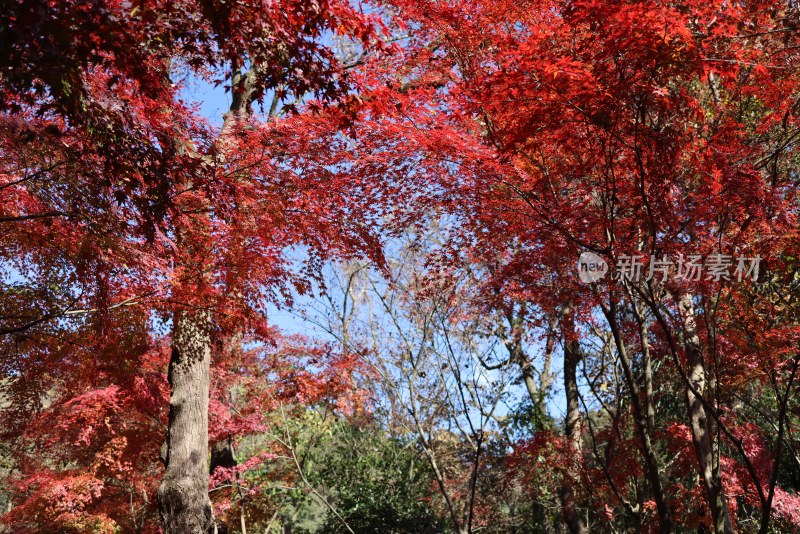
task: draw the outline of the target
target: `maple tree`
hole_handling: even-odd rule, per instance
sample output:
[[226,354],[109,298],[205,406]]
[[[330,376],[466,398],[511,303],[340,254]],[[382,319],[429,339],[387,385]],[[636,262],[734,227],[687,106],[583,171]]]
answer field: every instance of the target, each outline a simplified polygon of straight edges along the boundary
[[[423,460],[431,491],[404,485],[432,507],[392,500],[398,524],[449,525],[456,533],[514,525],[585,532],[599,524],[620,530],[673,532],[689,528],[722,533],[800,529],[797,421],[798,323],[798,4],[792,0],[751,2],[484,0],[422,2],[393,0],[365,7],[348,2],[102,1],[86,2],[5,1],[0,12],[0,342],[2,373],[2,453],[10,458],[8,528],[89,531],[209,532],[218,527],[290,525],[314,501],[331,531],[368,527],[380,483],[347,473],[364,495],[337,486],[330,470],[309,468],[300,457],[339,461],[314,449],[316,429],[369,429],[376,438],[341,437],[361,444],[390,479],[400,483],[396,470]],[[353,298],[354,272],[322,341],[284,335],[267,322],[270,310],[310,293],[331,297],[321,270],[330,257],[358,266],[371,299]],[[220,125],[203,118],[183,90],[196,79],[228,89],[231,104]],[[574,262],[587,251],[610,268],[608,277],[582,282]],[[396,420],[369,413],[384,403],[398,410]],[[274,491],[285,484],[304,488],[281,499]],[[431,236],[431,241],[403,243],[404,235]],[[399,443],[406,452],[399,464],[389,461]],[[336,424],[317,421],[319,412],[335,414]],[[353,327],[369,311],[368,329]]]
[[[286,282],[303,283],[283,255],[288,246],[306,244],[316,256],[374,248],[369,229],[357,220],[340,224],[351,199],[319,168],[304,166],[301,160],[314,141],[294,134],[291,120],[279,126],[252,114],[252,106],[271,92],[275,102],[310,96],[325,105],[346,91],[345,73],[330,47],[321,43],[324,33],[351,36],[368,47],[375,41],[374,22],[346,3],[311,2],[283,3],[280,9],[262,10],[219,2],[109,2],[14,2],[3,8],[3,92],[3,225],[3,259],[11,290],[4,292],[4,342],[17,357],[9,360],[6,374],[21,393],[34,398],[48,389],[45,375],[27,370],[54,358],[80,361],[93,338],[101,349],[112,350],[114,329],[132,329],[147,338],[148,320],[117,324],[116,310],[141,306],[170,323],[170,405],[164,461],[167,469],[158,494],[163,525],[167,532],[210,532],[213,522],[207,487],[209,367],[214,344],[231,336],[268,336],[264,323],[265,299],[279,299]],[[175,68],[184,64],[196,77],[219,78],[229,86],[233,101],[220,130],[210,127],[182,98]]]
[[[797,87],[796,5],[777,1],[728,5],[686,2],[529,2],[513,5],[479,1],[454,4],[391,3],[410,30],[403,58],[386,68],[359,134],[371,166],[392,177],[410,169],[417,181],[432,184],[416,205],[456,215],[462,223],[444,249],[445,258],[490,263],[500,256],[504,264],[486,283],[487,290],[503,287],[505,297],[532,304],[546,317],[561,317],[567,404],[566,430],[579,462],[582,437],[576,369],[586,355],[580,338],[600,326],[611,336],[607,348],[621,367],[641,467],[660,530],[671,531],[688,518],[667,486],[655,417],[654,365],[668,365],[671,380],[685,395],[686,421],[706,510],[696,512],[717,533],[736,528],[730,491],[744,491],[746,501],[760,510],[760,531],[768,529],[789,416],[797,359],[790,296],[797,279],[787,260],[796,254],[796,119]],[[691,277],[663,280],[608,279],[595,285],[579,283],[563,258],[577,258],[583,250],[603,256],[613,268],[628,255],[642,255],[644,262],[700,254],[764,258],[769,270],[756,280],[737,278]],[[773,451],[772,467],[763,464],[769,454],[748,444],[766,442],[736,421],[734,405],[761,388],[775,389]],[[562,502],[564,520],[575,533],[587,528],[574,512],[568,482],[579,474],[568,469]],[[779,358],[764,358],[753,335],[765,328],[780,341]],[[617,498],[639,524],[651,513],[614,488]],[[754,303],[761,299],[781,308],[781,319],[768,328],[761,320],[776,317]],[[760,324],[757,330],[725,319],[746,313]],[[756,374],[743,382],[741,361],[749,361]],[[737,466],[735,476],[722,465]]]

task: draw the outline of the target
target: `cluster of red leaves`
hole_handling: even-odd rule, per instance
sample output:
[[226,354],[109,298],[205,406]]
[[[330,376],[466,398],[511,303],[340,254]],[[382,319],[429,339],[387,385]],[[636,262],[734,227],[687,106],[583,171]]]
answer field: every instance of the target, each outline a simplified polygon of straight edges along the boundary
[[[380,260],[374,228],[386,219],[401,228],[444,211],[460,223],[442,253],[443,265],[460,265],[465,260],[496,266],[484,287],[488,296],[502,293],[552,312],[568,296],[584,322],[621,287],[611,279],[592,287],[577,285],[566,260],[591,249],[614,264],[619,257],[642,251],[662,255],[720,252],[767,258],[773,274],[797,256],[797,181],[786,169],[798,123],[798,51],[794,6],[775,0],[742,3],[547,1],[387,2],[411,36],[393,55],[371,54],[348,79],[360,90],[343,107],[265,124],[241,119],[222,139],[182,101],[168,74],[175,59],[208,78],[225,68],[259,64],[256,98],[272,87],[281,95],[313,92],[324,100],[347,93],[346,74],[320,39],[330,33],[354,35],[371,47],[376,23],[345,2],[291,1],[252,10],[243,2],[51,2],[15,1],[0,17],[9,45],[0,56],[0,200],[3,284],[15,288],[0,295],[3,318],[2,365],[18,404],[6,413],[18,438],[32,429],[54,457],[39,460],[37,473],[65,463],[58,443],[69,442],[88,450],[97,442],[113,451],[138,446],[125,429],[164,398],[161,388],[140,399],[137,362],[164,357],[150,338],[149,314],[109,313],[133,304],[169,317],[176,303],[214,306],[217,337],[243,331],[262,341],[270,336],[264,318],[265,302],[289,298],[289,284],[307,290],[314,265],[331,254],[349,256],[365,250]],[[721,300],[715,315],[722,395],[727,401],[749,380],[765,381],[775,368],[783,373],[797,339],[797,330],[773,324],[778,308],[749,287],[702,282],[669,286],[671,292],[690,290],[698,299]],[[357,406],[363,401],[339,381],[325,382],[356,365],[349,355],[320,365],[321,375],[307,370],[328,353],[287,348],[269,374],[249,376],[254,406],[276,406],[285,398],[301,404],[335,398]],[[48,514],[79,524],[102,483],[83,478],[86,472],[126,471],[106,453],[90,452],[72,481],[25,486],[27,494],[77,491],[69,511],[53,508]],[[220,431],[264,430],[257,408],[234,415],[219,401],[212,409]],[[768,463],[757,429],[736,424],[756,465]],[[310,250],[308,270],[295,272],[287,248]],[[24,424],[32,414],[49,414],[70,424]],[[256,369],[257,351],[246,351],[239,369]],[[666,361],[666,339],[656,338],[655,357]],[[667,331],[681,330],[676,312],[661,325]],[[260,378],[275,380],[276,390],[255,387]],[[696,495],[694,486],[672,489],[674,495]],[[746,483],[729,483],[729,491],[751,492]],[[221,370],[219,392],[233,375]],[[73,430],[93,418],[92,429]],[[778,503],[792,500],[779,491]]]
[[[2,518],[5,525],[19,531],[35,530],[43,526],[65,532],[110,531],[120,527],[133,530],[151,520],[154,514],[153,501],[161,469],[158,452],[162,441],[168,393],[164,375],[167,353],[160,345],[145,336],[114,330],[92,340],[90,330],[77,340],[61,340],[69,344],[55,355],[59,359],[41,368],[25,368],[23,373],[13,379],[8,391],[14,403],[2,412],[4,432],[2,438],[13,461],[12,485],[8,489],[15,507]],[[132,327],[136,326],[137,314],[131,313],[120,319]]]
[[[210,409],[210,441],[215,442],[233,436],[262,433],[269,431],[277,413],[283,412],[289,417],[311,406],[324,405],[340,414],[352,415],[369,407],[366,393],[360,386],[363,377],[373,375],[360,356],[347,353],[338,353],[330,346],[312,341],[302,336],[290,336],[273,339],[274,345],[236,351],[223,361],[219,361],[212,374],[212,403]],[[234,389],[241,391],[232,395]]]
[[[73,353],[70,358],[83,368],[73,370],[72,379],[55,381],[44,400],[45,406],[32,413],[29,408],[3,412],[3,438],[16,468],[9,487],[15,507],[1,519],[6,526],[21,532],[46,526],[64,532],[113,532],[119,529],[157,532],[155,494],[163,470],[159,455],[165,427],[168,390],[164,371],[168,357],[166,349],[142,344],[118,362],[116,351],[90,359]],[[359,377],[368,372],[354,355],[332,353],[330,348],[299,337],[282,337],[273,331],[274,345],[245,351],[220,350],[214,375],[210,414],[210,442],[231,440],[236,443],[246,436],[283,432],[281,427],[310,406],[325,404],[339,414],[353,414],[369,408],[365,392],[359,386]],[[232,468],[217,468],[211,480],[211,488],[231,481],[287,452],[276,444],[274,449],[260,451]],[[226,498],[218,493],[218,513],[224,513]],[[247,491],[257,494],[261,488],[253,487]],[[115,340],[121,347],[126,340]]]
[[[4,75],[0,91],[0,174],[3,268],[5,277],[27,276],[37,291],[2,307],[28,307],[27,313],[6,313],[10,325],[1,332],[14,333],[62,316],[71,308],[102,308],[133,300],[169,296],[170,290],[196,276],[185,257],[191,253],[216,255],[207,267],[215,272],[206,296],[222,308],[256,302],[263,293],[276,294],[290,277],[283,256],[284,247],[301,243],[325,254],[341,234],[344,248],[375,248],[363,227],[352,221],[343,234],[334,222],[346,217],[351,196],[333,194],[341,184],[294,174],[287,165],[308,153],[288,153],[277,146],[283,139],[305,135],[288,120],[280,127],[237,124],[235,130],[258,128],[260,134],[239,139],[246,145],[227,146],[181,97],[181,84],[173,81],[176,65],[187,65],[193,76],[223,79],[250,64],[262,65],[252,83],[256,102],[273,88],[284,98],[311,93],[325,103],[348,91],[347,75],[322,37],[335,34],[357,39],[364,48],[375,46],[379,21],[344,2],[302,0],[254,9],[245,3],[209,2],[13,2],[0,16],[8,44],[0,60]],[[247,153],[248,161],[224,160],[233,148]],[[270,183],[277,159],[286,166],[278,183]],[[187,252],[181,234],[200,240]],[[290,148],[324,150],[300,144]],[[160,306],[169,316],[171,304]],[[250,173],[244,164],[259,167]],[[232,87],[235,98],[243,89]],[[329,245],[316,247],[323,238]]]
[[[299,116],[268,124],[236,118],[223,133],[212,128],[182,99],[176,69],[219,83],[251,65],[258,65],[250,98],[257,102],[271,90],[282,100],[310,94],[326,104],[348,92],[346,72],[326,42],[333,35],[355,40],[362,48],[376,47],[379,21],[347,2],[308,0],[263,3],[258,10],[246,2],[144,1],[57,2],[28,0],[5,5],[0,17],[4,42],[0,65],[4,73],[0,89],[0,273],[3,291],[0,295],[0,361],[9,408],[3,410],[5,435],[19,470],[9,524],[21,528],[44,523],[65,530],[120,527],[133,531],[150,521],[159,469],[158,456],[165,424],[164,346],[170,339],[162,335],[176,307],[197,304],[214,309],[214,338],[219,340],[243,333],[261,342],[273,336],[264,318],[269,301],[290,299],[290,284],[304,291],[320,257],[376,249],[375,233],[352,213],[362,200],[320,164],[307,165],[309,151],[326,152]],[[362,403],[355,391],[337,386],[355,360],[334,356],[314,370],[300,372],[301,347],[285,354],[298,368],[277,367],[282,391],[268,391],[257,381],[271,379],[254,351],[226,380],[251,385],[245,417],[233,418],[220,398],[214,405],[215,429],[230,436],[259,430],[260,416],[280,398],[298,405],[336,399],[349,411]],[[288,249],[307,247],[315,252],[303,271],[296,269]],[[329,355],[321,349],[307,349],[321,361]],[[232,83],[232,96],[239,99],[243,88]]]
[[[611,277],[593,286],[576,281],[573,262],[586,249],[602,255],[613,269],[619,258],[634,254],[670,256],[719,253],[763,258],[762,267],[773,288],[794,283],[797,249],[798,183],[792,165],[796,158],[800,72],[796,5],[773,1],[726,4],[690,1],[661,2],[527,1],[511,5],[497,0],[423,3],[395,0],[389,5],[404,22],[395,28],[407,44],[392,57],[376,57],[361,70],[360,115],[351,128],[350,174],[383,176],[397,201],[388,211],[400,228],[445,213],[455,229],[442,247],[441,272],[468,262],[490,267],[483,305],[497,297],[532,303],[546,313],[555,314],[566,301],[575,305],[580,323],[591,323],[601,304],[618,301],[625,290]],[[723,404],[789,378],[796,351],[796,317],[790,308],[748,282],[682,281],[673,278],[665,286],[667,296],[690,292],[713,313],[699,317],[701,342],[718,372],[718,390]],[[676,471],[670,487],[678,520],[692,526],[707,521],[708,509],[683,507],[686,502],[703,502],[704,494],[690,480],[697,467],[690,439],[681,443],[687,455],[684,472]],[[653,357],[668,366],[687,366],[682,347],[675,347],[676,361],[669,360],[670,344],[684,329],[675,299],[662,299],[663,323],[651,329]],[[740,454],[730,454],[723,477],[731,494],[757,498]],[[760,434],[758,428],[731,425],[733,436],[749,443]],[[633,321],[621,326],[631,346],[638,346]],[[746,459],[765,461],[761,449],[745,449]],[[623,462],[628,470],[640,467],[635,453]],[[663,443],[676,443],[660,433]]]

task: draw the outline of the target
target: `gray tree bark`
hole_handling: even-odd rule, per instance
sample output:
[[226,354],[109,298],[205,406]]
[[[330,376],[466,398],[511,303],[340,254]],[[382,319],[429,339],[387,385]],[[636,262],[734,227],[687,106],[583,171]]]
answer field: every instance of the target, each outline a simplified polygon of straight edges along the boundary
[[[166,470],[158,491],[159,509],[165,534],[204,534],[216,531],[208,489],[209,481],[208,410],[209,398],[212,316],[210,310],[184,309],[175,312],[173,318],[172,349],[169,367],[170,400],[169,419],[164,459]],[[233,93],[233,100],[215,144],[216,152],[212,160],[218,164],[224,164],[228,136],[239,119],[249,113],[255,91],[257,65],[253,64],[245,73],[235,67],[231,85],[237,88]],[[206,250],[194,250],[189,246],[185,257],[197,256],[202,264],[211,253]],[[194,269],[203,274],[205,266],[201,265]],[[190,146],[182,146],[181,150],[194,151]],[[181,228],[176,231],[180,243]],[[206,281],[198,282],[197,290]]]
[[159,510],[165,534],[206,534],[214,531],[213,514],[208,492],[209,479],[208,468],[208,418],[211,341],[210,334],[211,316],[209,311],[178,311],[174,316],[172,347],[168,376],[171,392],[170,396],[169,423],[166,442],[166,471],[158,491]]
[[[698,465],[711,511],[714,532],[718,534],[733,534],[734,532],[722,485],[718,463],[715,459],[715,450],[711,425],[701,400],[691,389],[687,388],[686,395],[693,443],[698,461]],[[706,383],[706,370],[696,323],[695,314],[691,294],[683,293],[678,300],[679,309],[684,329],[684,344],[687,361],[687,375],[696,392],[703,396]]]
[[[581,353],[571,309],[566,308],[562,319],[563,323],[564,349],[564,385],[567,404],[567,410],[565,422],[565,436],[570,455],[575,455],[580,457],[582,448],[581,443],[581,421],[579,392],[577,382],[577,367],[581,358]],[[588,530],[576,506],[574,490],[574,484],[579,476],[574,463],[570,457],[566,475],[563,478],[559,494],[561,502],[563,520],[571,534],[587,534]]]

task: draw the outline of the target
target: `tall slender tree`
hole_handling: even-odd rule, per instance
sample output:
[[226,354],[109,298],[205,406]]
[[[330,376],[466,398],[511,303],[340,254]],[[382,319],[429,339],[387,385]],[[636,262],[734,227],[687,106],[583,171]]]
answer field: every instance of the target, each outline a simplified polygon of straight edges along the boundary
[[[3,326],[4,342],[14,345],[20,338],[74,330],[79,316],[102,330],[117,308],[142,305],[171,323],[170,406],[165,456],[166,473],[159,494],[164,528],[168,532],[207,532],[213,530],[207,471],[209,368],[215,341],[232,325],[251,334],[263,334],[264,299],[278,295],[288,280],[302,284],[302,276],[293,276],[284,249],[304,242],[315,256],[375,248],[364,219],[341,220],[355,201],[322,166],[303,165],[304,149],[321,149],[301,129],[303,120],[277,125],[252,113],[254,105],[269,97],[289,111],[308,98],[324,107],[347,92],[346,72],[326,41],[335,35],[367,48],[377,43],[373,21],[347,2],[287,2],[273,8],[215,2],[29,2],[4,5],[2,19],[4,73],[2,83],[4,195],[1,223],[11,230],[4,233],[3,259],[16,290],[3,293],[7,322]],[[182,101],[180,69],[228,85],[232,103],[220,129],[212,128]],[[7,363],[11,370],[22,364],[20,359]],[[44,237],[33,242],[27,237],[36,233]]]

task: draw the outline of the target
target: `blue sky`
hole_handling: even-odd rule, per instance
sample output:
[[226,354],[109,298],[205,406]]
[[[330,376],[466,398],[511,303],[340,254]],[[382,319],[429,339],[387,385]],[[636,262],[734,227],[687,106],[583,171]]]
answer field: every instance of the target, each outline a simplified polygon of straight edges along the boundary
[[[223,85],[216,85],[205,80],[194,78],[184,80],[183,97],[187,102],[197,105],[200,113],[212,125],[218,127],[222,125],[222,117],[229,107],[231,99],[229,94]],[[270,306],[269,313],[269,322],[289,334],[305,334],[313,337],[325,339],[330,337],[322,329],[317,327],[312,323],[303,319],[297,311]],[[558,419],[562,419],[566,409],[565,399],[561,387],[560,381],[556,380],[554,387],[554,393],[548,402],[548,406],[551,414]],[[559,352],[554,358],[552,372],[561,373],[561,358]],[[297,296],[296,306],[301,307],[310,304],[310,298]],[[513,395],[518,398],[523,398],[525,394],[523,386],[514,387]],[[537,346],[532,346],[528,349],[534,354],[542,348]],[[500,409],[499,415],[507,414],[507,408]]]

